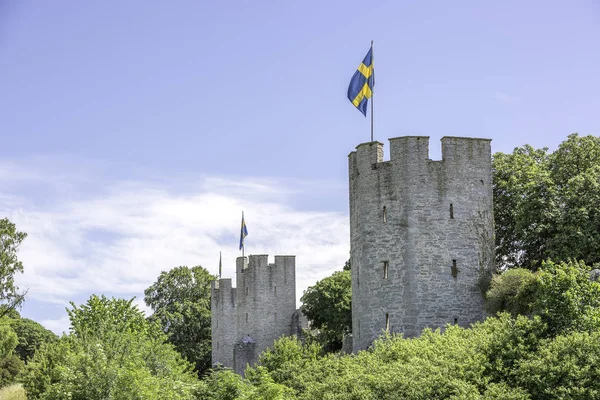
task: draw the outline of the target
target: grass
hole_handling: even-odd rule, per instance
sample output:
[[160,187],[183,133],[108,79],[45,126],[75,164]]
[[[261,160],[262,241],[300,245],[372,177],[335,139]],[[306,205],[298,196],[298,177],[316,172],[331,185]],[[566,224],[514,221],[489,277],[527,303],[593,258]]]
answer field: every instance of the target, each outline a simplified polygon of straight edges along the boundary
[[19,383],[14,385],[8,386],[0,389],[0,400],[26,400],[26,396],[23,387]]

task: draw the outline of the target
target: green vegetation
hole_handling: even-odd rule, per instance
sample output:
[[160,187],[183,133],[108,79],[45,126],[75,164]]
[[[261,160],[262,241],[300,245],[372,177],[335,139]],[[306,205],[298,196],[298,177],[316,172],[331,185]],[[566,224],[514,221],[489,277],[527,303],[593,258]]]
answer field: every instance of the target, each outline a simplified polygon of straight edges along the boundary
[[29,399],[57,400],[61,399],[84,400],[119,399],[193,399],[199,384],[190,364],[181,357],[166,340],[166,336],[157,324],[148,321],[142,312],[132,305],[132,300],[115,299],[93,296],[82,306],[73,305],[68,312],[71,323],[70,333],[38,350],[27,366],[27,371],[22,380]]
[[8,386],[0,389],[0,399],[5,400],[27,400],[26,395],[22,385],[18,384],[13,384],[15,385]]
[[352,326],[351,303],[352,294],[351,289],[351,274],[350,270],[336,271],[333,275],[322,280],[307,289],[301,299],[303,303],[302,310],[311,323],[311,328],[314,329],[314,339],[323,346],[325,351],[339,351],[342,347],[343,336],[351,332]]
[[195,365],[196,370],[200,376],[210,368],[211,362],[211,309],[210,305],[211,293],[211,282],[216,278],[205,269],[200,266],[190,268],[181,266],[166,272],[162,272],[157,281],[145,291],[145,302],[154,312],[150,319],[159,323],[168,337],[168,340],[182,356]]
[[518,267],[536,270],[547,258],[557,262],[571,259],[582,260],[590,266],[600,261],[600,137],[590,136],[580,137],[573,133],[552,153],[548,153],[548,148],[536,149],[528,145],[515,149],[512,154],[494,153],[492,166],[493,171],[494,211],[496,246],[496,262],[500,269]]
[[12,310],[18,307],[24,300],[24,293],[19,293],[18,288],[14,283],[14,274],[23,272],[23,267],[22,262],[18,260],[17,255],[18,249],[21,243],[26,237],[26,233],[17,231],[16,226],[6,218],[0,220],[0,318],[6,315]]

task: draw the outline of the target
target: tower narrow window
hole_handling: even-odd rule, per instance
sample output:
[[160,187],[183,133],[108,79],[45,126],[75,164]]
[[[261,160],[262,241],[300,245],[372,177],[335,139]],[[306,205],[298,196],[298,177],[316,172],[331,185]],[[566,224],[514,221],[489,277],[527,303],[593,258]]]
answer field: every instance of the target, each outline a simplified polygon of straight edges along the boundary
[[275,285],[274,289],[274,293],[275,297],[277,294],[277,290],[275,289],[277,289]]
[[388,279],[389,262],[387,261],[383,261],[383,277],[384,279]]
[[389,332],[390,324],[389,318],[389,314],[387,312],[385,315],[385,330]]
[[386,206],[383,206],[383,222],[386,223],[387,221],[387,210]]
[[451,202],[450,204],[449,210],[450,214],[450,219],[454,219],[454,214],[453,205]]
[[458,319],[456,316],[454,319],[454,324],[457,325],[458,323]]
[[277,313],[274,313],[274,322],[278,321],[277,320]]
[[245,295],[247,296],[249,293],[249,288],[247,287],[245,287]]
[[452,276],[453,278],[457,278],[458,271],[457,268],[457,264],[456,260],[452,260],[452,265],[451,270]]
[[246,324],[248,321],[248,313],[245,314]]

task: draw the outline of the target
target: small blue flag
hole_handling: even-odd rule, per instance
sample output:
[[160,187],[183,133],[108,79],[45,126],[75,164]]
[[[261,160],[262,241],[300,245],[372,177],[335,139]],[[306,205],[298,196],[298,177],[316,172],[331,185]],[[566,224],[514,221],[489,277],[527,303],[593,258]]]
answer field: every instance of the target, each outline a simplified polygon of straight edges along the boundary
[[348,98],[356,108],[357,108],[366,116],[366,114],[368,99],[372,97],[374,86],[374,70],[372,45],[363,61],[359,66],[351,79],[348,89]]
[[241,230],[240,235],[240,241],[239,248],[241,251],[244,247],[244,239],[248,234],[248,233],[244,218],[244,213],[242,212]]

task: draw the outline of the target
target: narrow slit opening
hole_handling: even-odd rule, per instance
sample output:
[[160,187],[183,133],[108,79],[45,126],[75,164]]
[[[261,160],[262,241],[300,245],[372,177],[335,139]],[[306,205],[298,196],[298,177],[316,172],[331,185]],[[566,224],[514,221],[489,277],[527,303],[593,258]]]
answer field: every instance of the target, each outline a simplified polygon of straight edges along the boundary
[[390,326],[389,315],[387,312],[385,315],[385,330],[388,331],[389,331]]
[[383,264],[383,277],[384,279],[388,279],[389,262],[388,261],[384,261]]
[[457,268],[457,264],[456,260],[452,260],[452,265],[451,269],[452,275],[453,278],[457,278],[458,271]]
[[450,203],[449,211],[450,213],[450,219],[454,219],[454,216],[453,203]]

